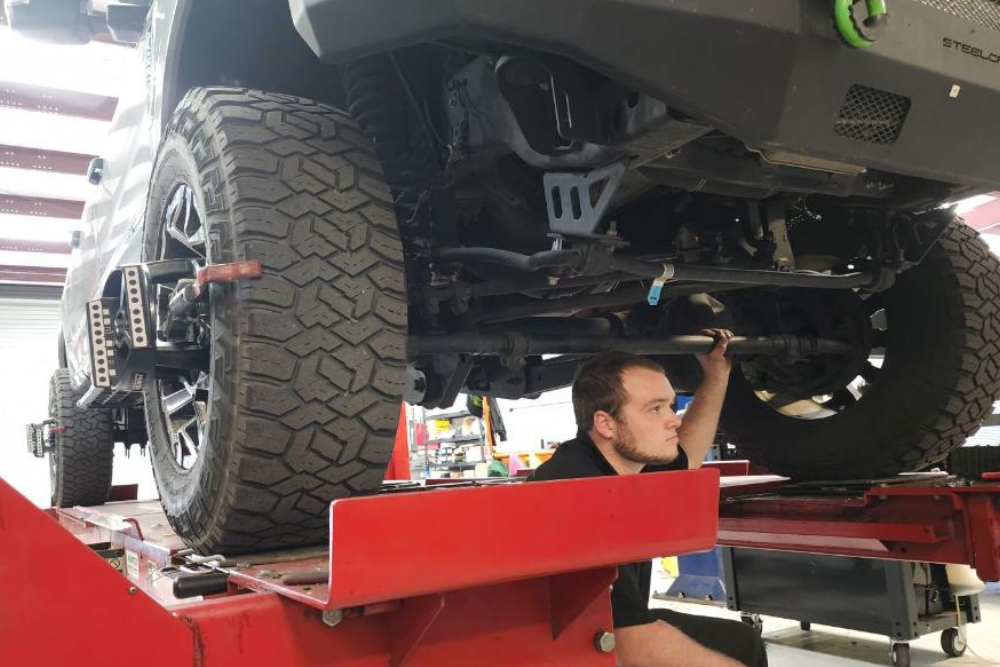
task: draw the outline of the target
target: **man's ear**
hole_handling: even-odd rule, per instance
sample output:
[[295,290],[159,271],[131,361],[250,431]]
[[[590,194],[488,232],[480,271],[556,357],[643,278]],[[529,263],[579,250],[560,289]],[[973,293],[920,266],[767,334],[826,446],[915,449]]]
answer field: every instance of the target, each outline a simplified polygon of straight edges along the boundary
[[592,425],[593,431],[606,439],[613,439],[615,436],[615,419],[607,412],[599,410],[594,413]]

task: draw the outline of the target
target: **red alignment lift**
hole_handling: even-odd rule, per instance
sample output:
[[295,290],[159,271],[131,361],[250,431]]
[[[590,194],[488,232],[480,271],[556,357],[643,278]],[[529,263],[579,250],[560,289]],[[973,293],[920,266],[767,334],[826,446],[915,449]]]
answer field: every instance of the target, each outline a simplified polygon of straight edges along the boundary
[[[203,559],[186,556],[155,503],[110,503],[99,508],[39,511],[0,479],[0,665],[95,666],[114,660],[137,660],[147,667],[164,666],[400,667],[558,665],[614,667],[609,587],[616,575],[614,564],[707,549],[715,543],[719,473],[707,470],[639,476],[385,492],[381,495],[335,501],[331,506],[330,549]],[[172,597],[171,578],[190,583],[222,578],[225,584],[215,595],[189,602]]]
[[[0,479],[0,665],[103,665],[116,655],[155,665],[409,666],[478,665],[614,666],[608,642],[611,618],[608,588],[616,575],[613,564],[707,549],[718,539],[723,545],[889,559],[971,564],[985,580],[1000,580],[1000,483],[965,484],[945,476],[910,476],[858,486],[790,487],[780,478],[725,477],[719,506],[716,470],[530,484],[480,485],[419,491],[404,487],[375,496],[332,503],[330,548],[239,556],[231,560],[188,556],[155,503],[113,503],[97,508],[38,511]],[[205,599],[183,600],[173,596],[183,585],[206,592],[222,581]]]

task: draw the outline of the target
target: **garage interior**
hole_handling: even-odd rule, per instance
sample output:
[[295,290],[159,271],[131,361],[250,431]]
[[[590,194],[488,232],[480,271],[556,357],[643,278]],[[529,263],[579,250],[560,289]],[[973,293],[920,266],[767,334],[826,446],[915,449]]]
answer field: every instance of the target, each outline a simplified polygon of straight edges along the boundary
[[[614,349],[691,362],[716,348],[715,324],[630,338],[633,319],[604,317],[623,290],[643,307],[686,298],[711,312],[731,277],[685,278],[686,259],[704,249],[696,243],[672,258],[625,254],[630,222],[597,228],[614,188],[642,187],[609,167],[580,176],[592,195],[576,225],[542,237],[545,250],[449,246],[414,254],[406,244],[423,209],[470,217],[467,200],[441,202],[439,181],[417,196],[389,175],[375,184],[388,142],[355,129],[332,131],[331,108],[347,106],[365,68],[344,65],[345,98],[310,103],[308,76],[343,64],[310,42],[306,7],[331,4],[292,0],[296,46],[250,34],[234,50],[276,88],[261,92],[218,46],[198,54],[175,32],[214,33],[225,0],[178,1],[208,8],[198,28],[173,19],[175,2],[0,1],[0,365],[7,377],[0,395],[0,666],[106,664],[110,653],[156,665],[619,665],[610,595],[621,563],[651,562],[650,608],[742,622],[762,636],[770,666],[1000,665],[1000,438],[998,316],[1000,305],[963,291],[967,329],[947,339],[980,363],[941,402],[944,411],[979,387],[985,414],[926,431],[942,454],[886,475],[799,474],[766,467],[730,410],[699,469],[536,484],[523,483],[579,432],[570,383],[587,356]],[[995,282],[1000,276],[980,274],[1000,256],[1000,178],[970,177],[912,216],[929,236],[899,243],[899,279],[958,238],[970,281]],[[885,312],[937,303],[935,287],[907,291],[909,305],[873,307],[867,351],[846,390],[801,392],[774,409],[795,422],[839,420],[888,374]],[[181,189],[160,187],[157,180],[203,158],[210,126],[227,120],[239,116],[220,152],[274,130],[283,146],[270,156],[295,196],[264,205],[268,185],[235,181],[267,151],[230,156],[226,185],[184,177]],[[839,324],[805,333],[734,329],[730,359],[848,360]],[[986,0],[896,0],[884,29],[885,3],[831,2],[854,28],[802,19],[803,32],[841,29],[824,37],[832,49],[878,49],[893,37],[895,7],[955,5],[994,6]],[[803,257],[765,272],[791,280],[854,279],[856,284],[822,293],[894,294],[892,271],[832,262],[814,270]],[[890,171],[861,146],[856,167],[824,157],[774,167],[828,175],[822,196],[853,197],[848,180]],[[224,392],[235,396],[236,448],[200,479],[191,478],[217,434],[203,422]],[[668,122],[690,142],[657,156],[666,163],[721,137],[677,111]],[[426,292],[444,295],[429,310],[401,286],[418,256],[435,258]],[[659,187],[717,197],[708,178],[694,187],[631,146]],[[401,218],[400,251],[377,246],[386,220],[353,210],[355,195]],[[252,485],[226,487],[226,511],[197,500],[179,511],[177,497],[220,490],[238,461]],[[231,356],[177,344],[186,335],[198,340],[258,335]],[[167,79],[169,66],[223,61],[217,81]],[[269,209],[290,220],[309,220],[308,234],[279,249]],[[358,173],[358,189],[319,193],[310,165],[327,173]],[[690,368],[664,362],[681,421],[698,385],[674,381]],[[302,529],[283,525],[244,490],[271,490]],[[510,209],[495,215],[520,215],[524,201],[492,175],[466,189],[499,191]],[[389,57],[408,107],[422,84],[401,56]],[[281,15],[282,33],[293,31],[286,0],[253,0],[246,14]],[[475,328],[417,332],[412,324],[417,309]],[[232,509],[247,512],[235,533],[189,528]],[[550,223],[582,204],[546,181]],[[482,47],[442,30],[430,33],[462,58],[479,58]],[[233,231],[212,227],[243,187],[264,198],[235,207]],[[375,349],[394,334],[384,367],[348,344],[356,336]],[[957,104],[980,93],[978,73],[942,94]],[[615,288],[589,293],[588,271],[604,260]],[[336,215],[364,217],[374,229],[357,236],[358,224],[318,231]],[[33,6],[62,27],[50,33],[15,12]],[[954,37],[952,50],[990,63],[994,54]],[[165,432],[153,436],[151,422],[150,395],[165,409]],[[334,432],[338,467],[312,458]],[[278,62],[307,63],[282,91]],[[287,250],[281,276],[295,297],[265,286]],[[706,271],[766,273],[723,258]],[[987,7],[964,30],[973,35],[1000,15]],[[802,204],[800,225],[818,225],[836,206],[815,213]],[[364,294],[373,285],[393,291],[396,309]],[[916,379],[895,405],[928,400]],[[101,464],[77,444],[99,432]],[[367,371],[378,399],[365,398],[353,379]],[[187,206],[188,217],[160,234],[149,220],[176,219]],[[456,278],[495,249],[473,282]],[[925,312],[911,337],[945,320]],[[494,282],[529,285],[527,292],[491,292]],[[513,64],[511,80],[533,80],[539,72]],[[869,418],[872,433],[888,430],[889,412]],[[180,464],[180,475],[166,480],[159,456]],[[438,123],[438,110],[415,104],[421,122]],[[452,87],[451,108],[480,93]],[[769,242],[776,257],[796,239],[787,234]],[[540,290],[567,285],[554,309]],[[128,355],[113,347],[120,327],[128,328]],[[139,158],[122,147],[157,139]],[[398,9],[401,23],[423,21],[419,11]],[[196,311],[215,326],[191,334]],[[515,112],[538,101],[515,90]],[[571,245],[607,233],[592,252]],[[159,372],[198,363],[191,377]],[[575,272],[552,268],[574,252]],[[656,665],[699,664],[677,654]],[[246,233],[248,252],[224,249]],[[377,273],[382,262],[399,268],[399,278]],[[154,288],[129,302],[130,285]],[[539,327],[512,334],[511,321]],[[147,91],[127,88],[146,76]],[[982,133],[1000,136],[984,117]]]

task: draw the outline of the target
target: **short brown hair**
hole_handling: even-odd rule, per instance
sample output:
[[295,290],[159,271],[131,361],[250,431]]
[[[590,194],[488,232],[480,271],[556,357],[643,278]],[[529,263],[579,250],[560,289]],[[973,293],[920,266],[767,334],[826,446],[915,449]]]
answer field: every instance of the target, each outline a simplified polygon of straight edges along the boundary
[[572,388],[572,402],[579,432],[589,431],[592,426],[594,414],[598,411],[604,411],[617,418],[627,398],[622,379],[624,371],[637,367],[664,373],[664,367],[650,358],[623,352],[607,352],[598,355],[584,363],[580,368]]

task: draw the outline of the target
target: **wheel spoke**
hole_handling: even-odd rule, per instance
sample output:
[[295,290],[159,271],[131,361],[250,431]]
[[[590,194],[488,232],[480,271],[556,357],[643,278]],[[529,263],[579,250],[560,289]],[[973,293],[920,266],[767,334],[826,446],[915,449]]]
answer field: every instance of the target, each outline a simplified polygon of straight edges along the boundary
[[183,188],[178,188],[172,196],[167,208],[165,216],[165,228],[170,229],[177,228],[183,212],[181,205],[183,201]]
[[196,208],[193,204],[193,192],[186,186],[179,186],[168,208],[165,223],[165,229],[170,238],[180,244],[196,256],[203,259],[206,257],[205,250],[205,232]]
[[829,407],[811,398],[804,398],[782,393],[778,393],[764,400],[770,407],[783,414],[805,419],[814,419],[836,414]]
[[871,345],[872,349],[883,349],[887,347],[888,343],[888,330],[880,330],[874,329],[872,333]]
[[168,228],[169,236],[199,258],[205,259],[204,246],[204,236],[200,229],[190,236],[183,231],[173,227]]
[[200,448],[200,444],[196,437],[192,436],[192,432],[197,437],[200,431],[197,416],[193,416],[182,424],[178,432],[185,445],[189,452],[194,453]]
[[828,403],[828,407],[832,408],[839,412],[857,403],[858,398],[850,387],[845,387],[833,393],[832,398]]
[[190,188],[184,187],[182,189],[183,194],[184,214],[184,231],[186,236],[190,237],[192,232],[191,228],[193,211],[192,202],[192,193]]
[[777,393],[772,396],[767,402],[775,409],[781,409],[798,402],[804,400],[799,397],[796,397],[789,394]]
[[874,383],[878,377],[882,369],[869,361],[861,371],[860,375],[869,385]]
[[803,399],[802,401],[789,407],[785,412],[800,419],[820,419],[835,415],[837,411],[832,409],[827,405],[813,399]]
[[[200,437],[201,429],[198,423],[197,417],[192,417],[186,421],[182,422],[179,427],[175,430],[174,447],[176,453],[175,458],[181,467],[187,469],[191,467],[196,459],[200,445]],[[194,436],[191,434],[194,429]]]
[[173,416],[194,402],[196,395],[193,385],[190,385],[185,382],[185,387],[166,396],[162,400],[166,414],[169,416]]

